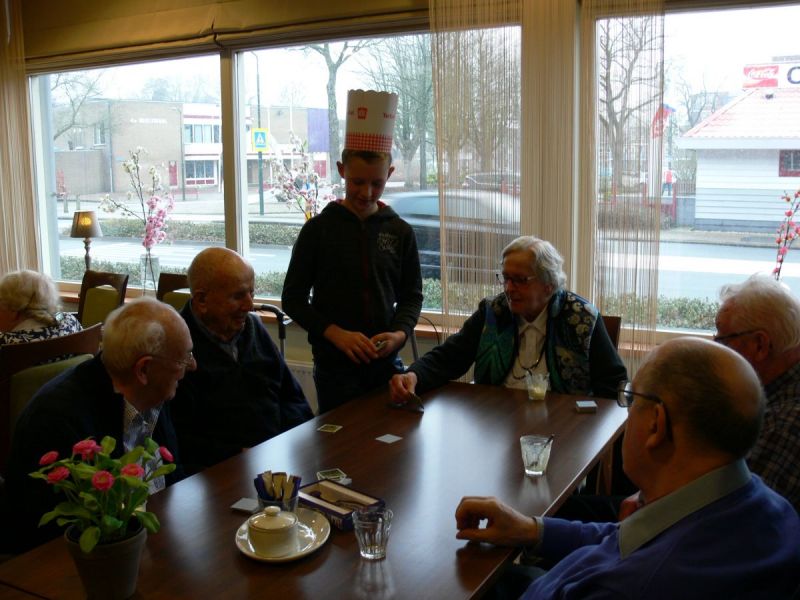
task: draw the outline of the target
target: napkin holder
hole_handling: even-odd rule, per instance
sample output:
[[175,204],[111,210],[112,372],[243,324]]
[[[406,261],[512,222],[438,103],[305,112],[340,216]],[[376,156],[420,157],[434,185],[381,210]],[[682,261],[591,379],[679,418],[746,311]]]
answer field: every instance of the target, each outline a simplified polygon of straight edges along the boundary
[[369,495],[339,484],[330,480],[321,480],[316,482],[300,487],[298,494],[300,504],[319,511],[325,515],[338,530],[348,531],[353,529],[352,514],[356,508],[365,507],[383,507],[385,503],[382,499],[373,497]]

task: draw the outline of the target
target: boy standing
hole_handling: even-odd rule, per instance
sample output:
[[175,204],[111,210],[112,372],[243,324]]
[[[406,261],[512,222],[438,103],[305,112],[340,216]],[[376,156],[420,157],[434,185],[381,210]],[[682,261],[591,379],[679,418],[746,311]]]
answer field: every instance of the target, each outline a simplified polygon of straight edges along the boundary
[[302,229],[294,246],[282,293],[283,309],[307,331],[314,358],[314,374],[320,414],[386,383],[403,368],[397,354],[413,331],[420,314],[422,302],[421,275],[416,240],[412,228],[379,199],[393,170],[391,150],[397,95],[384,92],[352,90],[348,93],[346,136],[342,159],[336,166],[345,181],[345,198],[332,202],[317,216],[308,221]]

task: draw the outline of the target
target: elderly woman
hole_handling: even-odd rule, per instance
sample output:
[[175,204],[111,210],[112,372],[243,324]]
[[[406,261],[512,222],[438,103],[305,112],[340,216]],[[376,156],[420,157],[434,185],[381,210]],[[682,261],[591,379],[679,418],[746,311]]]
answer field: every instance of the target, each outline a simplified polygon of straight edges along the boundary
[[497,276],[504,287],[504,293],[481,301],[477,310],[464,324],[459,332],[412,364],[406,373],[394,376],[390,383],[392,400],[404,402],[418,387],[422,392],[461,376],[475,363],[474,378],[476,382],[525,389],[527,373],[548,373],[552,390],[562,393],[616,397],[618,383],[627,378],[626,370],[609,337],[597,308],[584,298],[564,289],[566,277],[562,269],[563,259],[550,243],[532,236],[522,236],[511,242],[502,252],[502,273]]
[[6,274],[0,281],[0,345],[36,341],[70,334],[81,330],[81,325],[73,314],[59,312],[59,296],[54,282],[46,275],[30,270],[22,270]]

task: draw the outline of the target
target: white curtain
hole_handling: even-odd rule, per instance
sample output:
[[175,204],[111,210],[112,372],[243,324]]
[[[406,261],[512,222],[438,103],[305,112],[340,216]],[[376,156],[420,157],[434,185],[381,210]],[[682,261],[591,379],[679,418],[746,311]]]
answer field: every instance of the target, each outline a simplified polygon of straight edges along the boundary
[[660,220],[663,95],[663,0],[584,0],[581,14],[581,62],[580,161],[589,168],[581,170],[580,191],[592,219],[581,222],[581,238],[591,240],[592,260],[584,262],[584,267],[593,266],[593,300],[603,314],[621,315],[625,329],[620,352],[632,376],[644,351],[655,345]]
[[466,315],[475,310],[478,299],[501,291],[495,280],[503,246],[519,234],[520,168],[520,52],[519,3],[500,0],[469,2],[461,0],[430,0],[430,11],[440,204],[442,308],[446,326],[458,328]]
[[32,187],[32,171],[30,162],[28,116],[21,18],[21,0],[0,0],[0,174],[0,267],[0,275],[22,268],[38,269],[36,246],[37,232]]

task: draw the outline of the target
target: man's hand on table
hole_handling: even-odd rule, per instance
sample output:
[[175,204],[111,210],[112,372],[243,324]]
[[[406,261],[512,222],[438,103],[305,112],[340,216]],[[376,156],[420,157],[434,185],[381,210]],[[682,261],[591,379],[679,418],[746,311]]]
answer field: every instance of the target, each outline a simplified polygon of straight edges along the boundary
[[411,372],[399,374],[393,376],[389,383],[391,401],[395,403],[401,404],[409,401],[414,393],[418,381],[415,373]]
[[[496,545],[516,547],[537,544],[539,534],[536,520],[522,514],[493,497],[463,497],[456,510],[457,539],[492,543]],[[487,525],[481,529],[480,522],[485,519]]]

